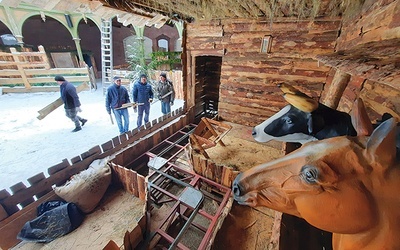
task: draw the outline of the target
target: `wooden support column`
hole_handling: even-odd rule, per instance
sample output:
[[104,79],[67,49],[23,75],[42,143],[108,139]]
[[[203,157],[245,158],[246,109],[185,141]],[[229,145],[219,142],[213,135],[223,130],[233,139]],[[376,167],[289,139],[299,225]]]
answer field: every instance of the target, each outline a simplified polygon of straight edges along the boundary
[[337,108],[344,91],[347,86],[347,85],[350,80],[351,76],[348,74],[339,70],[336,70],[336,72],[332,81],[332,82],[325,91],[326,92],[324,100],[321,100],[321,103],[331,108],[335,109]]
[[182,49],[182,41],[183,33],[184,25],[183,21],[178,21],[180,22],[176,22],[174,23],[176,28],[177,28],[178,33],[179,37],[177,41],[180,43],[179,48]]
[[80,42],[81,39],[78,37],[74,37],[73,40],[75,43],[76,48],[77,50],[79,61],[80,67],[85,67],[86,65],[84,61],[83,54],[81,49]]
[[[9,24],[6,23],[7,27],[9,27],[12,33],[16,38],[19,44],[19,45],[23,46],[24,42],[23,43],[22,29],[22,25],[21,28],[20,28],[15,19],[15,14],[10,8],[10,6],[14,7],[18,7],[11,4],[9,5],[3,2],[5,2],[6,1],[2,1],[3,7],[5,11],[6,15],[6,21]],[[13,2],[13,4],[19,4],[18,1],[12,0]]]

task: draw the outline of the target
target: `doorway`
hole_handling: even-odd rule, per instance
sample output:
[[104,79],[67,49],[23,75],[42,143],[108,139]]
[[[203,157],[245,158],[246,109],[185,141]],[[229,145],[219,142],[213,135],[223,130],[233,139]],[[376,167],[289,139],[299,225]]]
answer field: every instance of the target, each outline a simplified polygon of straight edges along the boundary
[[218,113],[219,90],[220,84],[221,71],[222,57],[218,56],[197,56],[195,60],[195,102],[195,119],[199,119],[201,117],[206,117],[211,118],[215,117]]

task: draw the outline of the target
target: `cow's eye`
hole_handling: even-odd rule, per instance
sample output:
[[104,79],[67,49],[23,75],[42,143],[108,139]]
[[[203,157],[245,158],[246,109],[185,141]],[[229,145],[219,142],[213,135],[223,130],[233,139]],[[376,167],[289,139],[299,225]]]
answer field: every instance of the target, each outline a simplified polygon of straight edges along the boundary
[[308,183],[313,184],[317,182],[319,173],[318,169],[316,167],[308,165],[307,165],[303,167],[301,171],[301,175],[302,179]]
[[287,117],[286,116],[285,120],[287,124],[292,124],[293,122],[291,118]]

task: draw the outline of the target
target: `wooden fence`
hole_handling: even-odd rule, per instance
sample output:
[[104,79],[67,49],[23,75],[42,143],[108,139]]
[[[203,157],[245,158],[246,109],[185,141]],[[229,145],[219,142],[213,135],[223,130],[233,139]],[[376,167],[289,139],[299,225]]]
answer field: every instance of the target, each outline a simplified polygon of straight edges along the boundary
[[43,46],[39,46],[39,52],[19,52],[14,48],[10,48],[10,53],[4,52],[0,52],[0,85],[3,93],[28,92],[58,91],[60,87],[50,85],[55,83],[54,79],[55,75],[62,75],[70,82],[91,82],[90,77],[90,72],[87,67],[77,68],[51,68],[48,58]]

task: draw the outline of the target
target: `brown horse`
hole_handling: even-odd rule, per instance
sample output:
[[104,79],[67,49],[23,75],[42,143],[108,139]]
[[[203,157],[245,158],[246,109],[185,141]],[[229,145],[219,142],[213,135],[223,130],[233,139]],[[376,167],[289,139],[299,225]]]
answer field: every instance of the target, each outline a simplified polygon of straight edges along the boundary
[[333,232],[333,249],[400,249],[400,173],[400,165],[396,160],[396,149],[395,142],[396,122],[392,117],[375,129],[370,137],[366,136],[350,137],[343,136],[307,143],[297,150],[283,157],[250,169],[238,175],[233,184],[234,198],[239,204],[253,206],[263,206],[302,218],[314,226],[327,231]]

